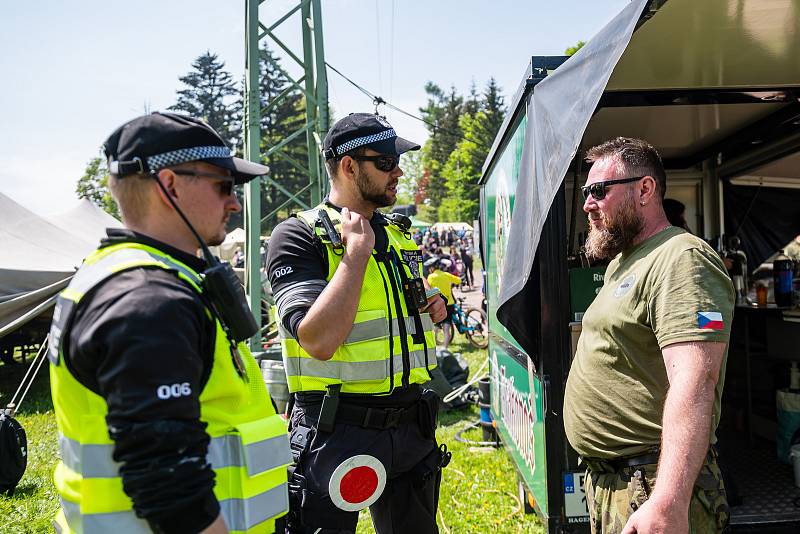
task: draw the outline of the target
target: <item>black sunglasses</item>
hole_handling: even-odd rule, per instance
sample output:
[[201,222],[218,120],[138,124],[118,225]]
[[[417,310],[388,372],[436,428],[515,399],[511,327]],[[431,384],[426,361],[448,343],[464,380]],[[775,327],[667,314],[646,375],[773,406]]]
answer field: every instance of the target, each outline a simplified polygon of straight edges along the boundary
[[640,180],[646,177],[646,175],[637,177],[599,182],[596,182],[587,186],[582,186],[581,189],[585,201],[591,195],[596,200],[602,200],[605,196],[605,188],[611,185],[630,183]]
[[374,156],[367,156],[353,155],[347,154],[352,158],[358,161],[372,161],[377,169],[383,172],[390,172],[397,168],[401,157],[397,155],[385,155],[385,154]]
[[178,170],[173,169],[173,172],[178,175],[187,176],[192,176],[219,180],[223,180],[215,184],[221,196],[226,197],[232,195],[233,191],[234,181],[232,176],[183,170],[177,169]]

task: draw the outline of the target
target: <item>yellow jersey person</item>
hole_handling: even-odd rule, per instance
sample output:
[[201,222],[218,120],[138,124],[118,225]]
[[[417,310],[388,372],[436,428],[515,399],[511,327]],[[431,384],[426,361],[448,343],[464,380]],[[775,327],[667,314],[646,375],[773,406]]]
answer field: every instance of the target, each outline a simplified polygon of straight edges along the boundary
[[446,447],[438,448],[435,437],[438,400],[432,391],[422,389],[436,363],[433,323],[445,318],[445,302],[437,295],[428,298],[421,269],[422,255],[409,234],[410,220],[395,214],[383,215],[377,209],[395,204],[398,180],[403,173],[398,165],[401,153],[420,146],[399,137],[383,117],[357,112],[338,121],[325,136],[323,152],[331,180],[331,194],[319,205],[279,224],[272,234],[268,255],[268,273],[275,297],[286,373],[294,404],[290,419],[290,441],[296,463],[289,487],[291,506],[288,522],[290,533],[355,532],[359,510],[369,507],[376,533],[437,533],[436,516],[441,468],[450,460]]
[[[235,158],[218,134],[202,121],[177,114],[153,113],[130,121],[114,131],[104,144],[110,172],[109,188],[119,206],[125,229],[111,229],[96,251],[89,255],[57,301],[50,338],[51,386],[59,434],[60,460],[54,476],[62,507],[54,523],[58,533],[174,533],[275,532],[288,509],[287,468],[291,461],[285,424],[274,409],[255,361],[241,341],[254,333],[252,316],[235,314],[247,308],[218,299],[220,292],[241,300],[241,287],[230,283],[230,271],[211,256],[206,246],[222,243],[229,215],[242,209],[232,187],[266,173],[266,167]],[[207,260],[195,256],[199,244]]]
[[443,344],[443,348],[447,349],[452,338],[453,333],[452,328],[452,319],[454,312],[455,302],[452,291],[453,284],[459,285],[461,281],[460,277],[454,275],[442,269],[441,260],[437,258],[429,264],[430,274],[426,277],[430,286],[439,289],[447,302],[446,308],[447,312],[446,318],[442,323],[442,328],[444,337]]

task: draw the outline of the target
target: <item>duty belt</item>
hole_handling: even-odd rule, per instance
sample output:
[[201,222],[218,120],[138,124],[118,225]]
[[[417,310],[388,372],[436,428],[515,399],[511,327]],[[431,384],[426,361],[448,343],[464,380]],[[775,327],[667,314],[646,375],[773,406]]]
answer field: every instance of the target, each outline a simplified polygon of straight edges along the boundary
[[[418,416],[418,403],[406,408],[381,408],[365,407],[341,402],[336,409],[335,422],[379,430],[383,430],[396,427],[401,424],[417,420]],[[306,425],[317,427],[321,406],[308,406],[303,408]]]
[[606,459],[586,457],[581,457],[581,463],[586,466],[588,470],[597,473],[617,473],[627,467],[631,467],[652,464],[657,464],[659,460],[659,448],[656,447],[648,452],[638,455]]

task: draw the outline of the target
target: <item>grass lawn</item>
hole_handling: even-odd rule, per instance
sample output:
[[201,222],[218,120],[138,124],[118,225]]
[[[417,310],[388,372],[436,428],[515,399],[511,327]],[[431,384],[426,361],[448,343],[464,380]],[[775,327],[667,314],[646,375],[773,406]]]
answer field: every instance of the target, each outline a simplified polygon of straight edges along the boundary
[[[485,533],[542,533],[543,529],[535,516],[522,514],[516,495],[516,475],[510,460],[502,449],[475,447],[454,440],[456,433],[478,419],[477,406],[467,409],[441,414],[437,436],[440,443],[446,443],[453,456],[450,465],[444,470],[439,503],[439,526],[442,534]],[[47,369],[42,369],[17,416],[28,434],[29,451],[28,468],[13,497],[0,497],[0,533],[33,533],[52,532],[51,521],[58,507],[52,475],[58,456],[56,425],[49,393],[49,377]],[[24,365],[12,366],[0,364],[0,405],[4,406],[10,399],[24,373]],[[454,352],[461,352],[468,361],[472,372],[477,371],[486,358],[486,351],[474,349],[463,336],[457,335],[450,348]],[[374,532],[366,512],[362,512],[357,533],[361,534]],[[478,428],[464,434],[467,439],[480,440],[482,435]]]

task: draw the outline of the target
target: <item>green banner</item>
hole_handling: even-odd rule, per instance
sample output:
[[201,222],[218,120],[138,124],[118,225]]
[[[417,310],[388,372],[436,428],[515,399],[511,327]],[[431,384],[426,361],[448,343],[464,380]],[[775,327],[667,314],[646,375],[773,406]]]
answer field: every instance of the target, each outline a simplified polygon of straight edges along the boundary
[[516,190],[520,172],[520,162],[524,145],[527,117],[523,114],[516,125],[513,134],[503,149],[499,158],[493,167],[484,186],[486,227],[483,238],[486,242],[486,262],[487,280],[486,295],[489,308],[489,329],[517,347],[521,348],[504,326],[497,320],[496,313],[500,289],[502,282],[501,278],[502,268],[508,244],[507,240],[510,230]]
[[544,433],[544,415],[542,383],[539,378],[506,353],[500,345],[490,338],[491,406],[492,415],[506,449],[515,464],[525,483],[531,491],[541,512],[548,517],[547,481]]

